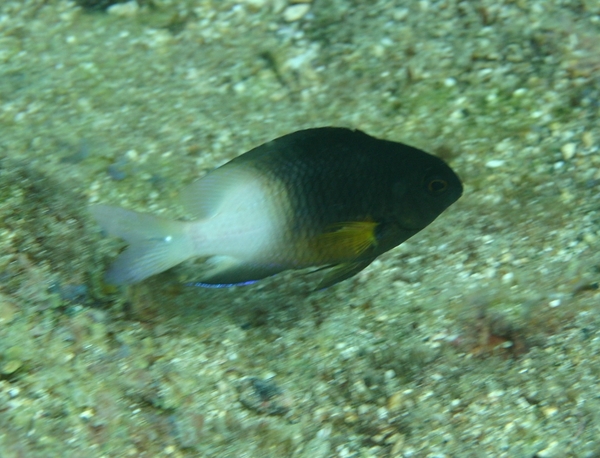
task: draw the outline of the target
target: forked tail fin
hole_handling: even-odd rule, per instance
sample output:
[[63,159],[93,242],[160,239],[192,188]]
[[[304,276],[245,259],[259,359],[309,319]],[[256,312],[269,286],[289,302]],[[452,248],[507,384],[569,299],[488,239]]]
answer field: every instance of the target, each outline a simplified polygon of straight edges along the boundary
[[184,261],[194,255],[192,245],[185,229],[186,222],[169,220],[108,205],[93,205],[90,209],[91,214],[108,234],[121,238],[128,242],[129,246],[123,253],[119,255],[106,274],[105,279],[107,283],[118,285],[138,282],[148,277],[166,270]]

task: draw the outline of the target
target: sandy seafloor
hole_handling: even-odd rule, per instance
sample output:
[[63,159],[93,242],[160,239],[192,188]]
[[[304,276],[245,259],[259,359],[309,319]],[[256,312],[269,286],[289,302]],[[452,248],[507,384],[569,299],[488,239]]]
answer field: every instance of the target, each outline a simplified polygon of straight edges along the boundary
[[[463,1],[318,0],[290,10],[285,0],[154,0],[101,12],[86,12],[72,2],[55,0],[2,0],[0,10],[0,458],[17,457],[600,457],[600,152],[600,4],[599,0]],[[267,140],[303,128],[325,125],[355,127],[379,137],[410,143],[445,158],[465,181],[464,196],[424,231],[382,257],[360,275],[324,291],[311,294],[314,278],[305,272],[285,273],[252,286],[213,290],[183,286],[194,266],[182,267],[122,290],[102,285],[102,273],[124,244],[102,236],[85,209],[94,201],[175,217],[185,217],[175,200],[179,190],[196,177]]]

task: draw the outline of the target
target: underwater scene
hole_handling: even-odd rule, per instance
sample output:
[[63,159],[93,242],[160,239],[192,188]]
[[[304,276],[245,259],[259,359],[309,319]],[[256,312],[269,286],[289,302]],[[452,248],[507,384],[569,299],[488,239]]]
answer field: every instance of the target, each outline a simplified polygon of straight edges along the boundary
[[600,443],[600,0],[1,0],[0,5],[0,458],[104,457],[308,458],[599,457]]

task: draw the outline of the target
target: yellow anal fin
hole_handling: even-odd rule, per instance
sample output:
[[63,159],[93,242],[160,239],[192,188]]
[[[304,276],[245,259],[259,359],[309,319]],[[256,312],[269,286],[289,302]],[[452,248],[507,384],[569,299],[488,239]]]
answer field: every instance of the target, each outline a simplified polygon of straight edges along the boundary
[[375,234],[375,230],[378,223],[371,221],[355,221],[339,223],[329,226],[327,231],[317,237],[317,246],[322,256],[332,261],[340,259],[354,259],[363,253],[370,247],[376,245],[377,241]]

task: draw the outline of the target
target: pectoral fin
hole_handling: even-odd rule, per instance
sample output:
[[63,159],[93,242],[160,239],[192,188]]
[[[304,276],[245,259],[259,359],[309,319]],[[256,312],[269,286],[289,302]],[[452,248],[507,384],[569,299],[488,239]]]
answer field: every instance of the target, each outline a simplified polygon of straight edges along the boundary
[[377,244],[375,232],[378,223],[371,221],[353,221],[331,225],[326,232],[316,237],[317,248],[324,258],[334,261],[340,259],[350,259],[357,258],[369,248]]

